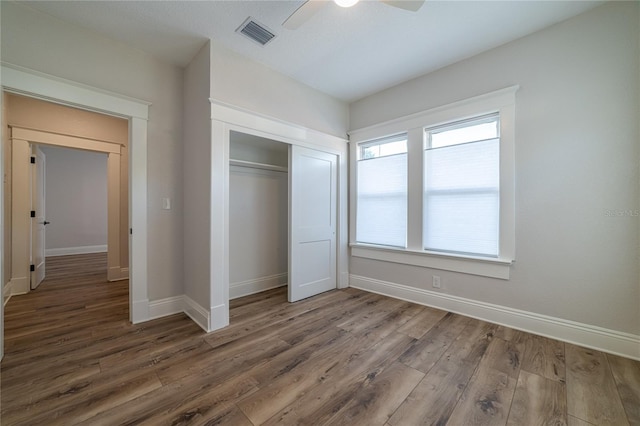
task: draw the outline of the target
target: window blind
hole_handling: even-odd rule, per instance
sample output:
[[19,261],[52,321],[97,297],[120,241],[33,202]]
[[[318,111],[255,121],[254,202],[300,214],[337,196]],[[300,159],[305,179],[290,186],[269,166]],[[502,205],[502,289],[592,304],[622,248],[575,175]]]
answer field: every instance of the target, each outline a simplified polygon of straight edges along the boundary
[[399,247],[406,247],[407,221],[407,168],[406,135],[362,144],[360,148],[357,173],[357,203],[356,226],[356,242]]
[[500,199],[499,176],[499,150],[498,117],[495,115],[442,128],[427,130],[427,145],[424,155],[424,246],[425,250],[498,257],[499,235],[499,211]]

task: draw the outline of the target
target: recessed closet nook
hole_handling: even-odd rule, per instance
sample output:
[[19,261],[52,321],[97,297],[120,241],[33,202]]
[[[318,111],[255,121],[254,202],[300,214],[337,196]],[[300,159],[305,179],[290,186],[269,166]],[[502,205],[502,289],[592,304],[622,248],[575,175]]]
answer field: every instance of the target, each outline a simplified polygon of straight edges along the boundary
[[280,142],[266,138],[231,130],[229,134],[229,239],[229,298],[232,299],[288,284],[288,300],[293,302],[337,287],[337,221],[338,155],[327,152]]
[[287,285],[288,263],[288,177],[289,145],[284,143],[252,135],[231,131],[230,136],[229,199],[229,295],[231,299],[277,287]]

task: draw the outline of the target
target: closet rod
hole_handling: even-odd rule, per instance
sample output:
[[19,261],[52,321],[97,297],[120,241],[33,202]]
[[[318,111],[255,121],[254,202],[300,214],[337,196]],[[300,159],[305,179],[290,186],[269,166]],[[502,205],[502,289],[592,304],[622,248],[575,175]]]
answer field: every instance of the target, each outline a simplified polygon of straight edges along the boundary
[[278,172],[282,172],[284,173],[288,172],[287,167],[273,165],[255,162],[250,161],[230,159],[229,164],[232,166],[260,169]]

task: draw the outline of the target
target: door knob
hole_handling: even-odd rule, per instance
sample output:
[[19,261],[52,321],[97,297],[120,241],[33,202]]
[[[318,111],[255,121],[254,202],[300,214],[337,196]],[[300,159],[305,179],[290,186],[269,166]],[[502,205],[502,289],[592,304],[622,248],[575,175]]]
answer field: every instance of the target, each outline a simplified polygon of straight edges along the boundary
[[50,222],[45,220],[43,223],[45,225],[51,224],[50,223]]

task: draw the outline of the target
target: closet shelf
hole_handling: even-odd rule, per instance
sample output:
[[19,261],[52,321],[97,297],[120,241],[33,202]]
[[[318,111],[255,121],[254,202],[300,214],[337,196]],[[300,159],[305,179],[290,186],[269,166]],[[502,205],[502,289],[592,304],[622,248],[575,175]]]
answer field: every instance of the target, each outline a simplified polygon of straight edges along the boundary
[[230,159],[229,163],[231,167],[232,166],[244,167],[251,168],[267,170],[279,172],[284,172],[284,173],[288,172],[288,167],[279,166],[268,164],[249,161],[241,160]]

